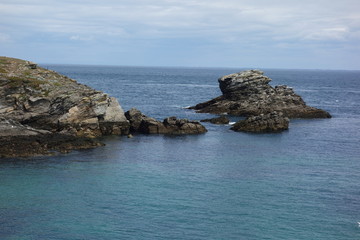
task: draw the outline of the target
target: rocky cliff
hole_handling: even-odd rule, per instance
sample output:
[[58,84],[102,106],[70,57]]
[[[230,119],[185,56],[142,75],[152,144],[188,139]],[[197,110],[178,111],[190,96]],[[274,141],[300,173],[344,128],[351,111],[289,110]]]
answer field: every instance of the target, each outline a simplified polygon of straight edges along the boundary
[[103,135],[116,134],[127,134],[129,126],[128,122],[121,107],[116,99],[104,93],[78,83],[74,80],[50,70],[39,67],[35,64],[27,61],[12,58],[0,57],[0,116],[37,128],[44,129],[53,132],[59,132],[68,133],[81,137],[98,137]]
[[272,80],[268,77],[263,75],[264,73],[258,70],[249,70],[224,76],[218,79],[219,85],[223,95],[209,101],[197,105],[190,108],[203,113],[212,113],[217,114],[226,113],[239,116],[250,116],[270,113],[275,111],[280,112],[286,117],[291,118],[328,118],[332,117],[329,113],[323,110],[308,106],[306,104],[301,97],[294,92],[293,89],[286,86],[279,86],[273,87],[268,84]]
[[[0,57],[0,116],[2,119],[2,128],[5,129],[9,126],[12,130],[0,132],[0,141],[3,142],[10,139],[23,139],[27,138],[38,139],[38,143],[44,142],[42,147],[44,152],[47,146],[53,145],[48,149],[54,149],[56,144],[54,136],[56,136],[60,145],[62,139],[67,139],[67,143],[76,142],[80,139],[87,139],[99,137],[105,135],[115,134],[119,135],[128,133],[130,125],[124,114],[124,112],[116,99],[104,93],[78,83],[74,80],[50,70],[42,68],[33,63],[18,59],[4,57]],[[76,143],[72,148],[85,148],[86,146],[93,147],[93,143],[86,141],[90,144],[83,143],[81,147]],[[52,144],[46,144],[47,139]],[[23,130],[25,134],[18,134]],[[26,155],[26,153],[17,155]]]

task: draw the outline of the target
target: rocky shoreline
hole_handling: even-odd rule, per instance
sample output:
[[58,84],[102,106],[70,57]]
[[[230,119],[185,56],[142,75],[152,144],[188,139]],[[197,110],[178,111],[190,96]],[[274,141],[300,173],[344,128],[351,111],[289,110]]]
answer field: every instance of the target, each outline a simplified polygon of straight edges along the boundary
[[[92,148],[103,145],[98,139],[103,136],[110,135],[127,135],[134,130],[117,99],[73,80],[54,71],[42,68],[31,62],[14,58],[0,57],[0,157],[23,157],[50,154],[54,151],[66,152],[73,149],[81,149]],[[144,121],[143,125],[147,125],[148,131],[143,127],[137,130],[138,133],[159,134],[197,134],[206,132],[205,128],[200,123],[184,119],[180,120],[173,117],[168,119],[162,123],[154,119],[146,117],[149,121]]]
[[[71,150],[92,148],[105,145],[98,140],[103,136],[112,135],[153,134],[168,134],[177,135],[206,133],[207,129],[198,121],[193,121],[186,119],[178,119],[173,116],[160,121],[145,115],[134,107],[125,113],[117,99],[73,80],[54,71],[42,68],[31,62],[23,60],[5,57],[0,57],[0,158],[11,157],[23,157],[52,154],[56,152],[67,152]],[[280,132],[288,129],[289,123],[289,118],[331,118],[330,114],[326,111],[308,106],[292,89],[286,86],[279,86],[273,87],[268,84],[271,80],[258,70],[248,70],[219,78],[219,85],[223,95],[189,108],[204,113],[220,114],[220,117],[202,120],[202,122],[209,122],[215,124],[229,124],[229,119],[222,114],[248,117],[232,125],[231,129],[235,131],[254,132]]]

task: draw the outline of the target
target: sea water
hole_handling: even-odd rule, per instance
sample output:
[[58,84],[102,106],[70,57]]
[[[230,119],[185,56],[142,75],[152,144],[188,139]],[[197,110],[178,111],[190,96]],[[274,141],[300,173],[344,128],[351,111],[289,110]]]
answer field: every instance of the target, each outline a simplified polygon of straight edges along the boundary
[[[230,125],[214,125],[203,123],[209,131],[205,134],[190,136],[137,135],[133,138],[115,136],[104,138],[106,146],[90,150],[75,151],[50,157],[40,157],[24,159],[8,159],[0,161],[0,239],[12,240],[39,239],[216,239],[353,239],[360,239],[360,122],[360,71],[288,70],[265,69],[265,74],[273,79],[272,85],[289,85],[310,105],[327,110],[334,116],[330,119],[302,120],[291,120],[289,131],[276,134],[251,134],[230,131]],[[147,115],[159,119],[172,116],[197,120],[216,116],[209,114],[199,114],[185,108],[221,95],[217,82],[217,78],[243,69],[130,67],[43,65],[117,98],[125,110],[135,107]],[[229,116],[233,122],[240,118]]]

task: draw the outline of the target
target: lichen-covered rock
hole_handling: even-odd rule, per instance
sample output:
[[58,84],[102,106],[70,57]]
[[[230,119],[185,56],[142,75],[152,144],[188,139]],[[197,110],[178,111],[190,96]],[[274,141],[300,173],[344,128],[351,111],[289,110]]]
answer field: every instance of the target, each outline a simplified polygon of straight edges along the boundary
[[226,113],[239,116],[250,116],[270,113],[274,111],[281,112],[287,117],[292,118],[328,118],[332,117],[329,113],[323,110],[308,106],[306,104],[301,97],[294,92],[293,89],[286,86],[279,86],[273,87],[269,85],[271,79],[263,75],[263,72],[258,70],[250,70],[228,75],[218,79],[219,85],[223,95],[211,100],[189,108],[199,111],[197,112],[219,114]]
[[74,80],[50,70],[42,68],[33,63],[26,61],[12,58],[0,57],[0,116],[17,121],[22,124],[26,124],[35,128],[44,129],[53,132],[58,132],[69,133],[75,136],[95,138],[103,135],[116,134],[127,134],[129,130],[129,124],[120,105],[116,99],[104,93],[78,83]]
[[231,129],[235,131],[239,131],[259,133],[274,132],[280,132],[288,129],[289,125],[289,119],[282,114],[283,113],[271,112],[273,113],[266,114],[262,114],[257,116],[253,116],[249,117],[244,120],[241,120],[237,122],[233,125]]
[[140,112],[139,110],[133,108],[128,111],[125,114],[130,123],[130,131],[134,133],[157,134],[171,134],[175,135],[192,134],[199,134],[207,132],[206,128],[197,121],[192,121],[185,119],[178,119],[175,117],[170,117],[163,120],[162,122],[150,117],[148,117]]

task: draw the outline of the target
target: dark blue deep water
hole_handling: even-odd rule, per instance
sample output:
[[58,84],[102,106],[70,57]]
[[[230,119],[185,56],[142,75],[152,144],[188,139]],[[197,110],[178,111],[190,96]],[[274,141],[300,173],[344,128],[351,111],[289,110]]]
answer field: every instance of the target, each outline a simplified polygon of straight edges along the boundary
[[[250,134],[229,131],[229,126],[206,125],[208,133],[196,136],[155,136],[137,135],[133,138],[111,137],[105,139],[107,146],[91,150],[75,151],[65,155],[27,159],[9,159],[0,161],[0,239],[12,240],[45,239],[222,239],[282,239],[349,240],[360,239],[360,162],[360,71],[286,70],[265,70],[265,74],[273,79],[272,85],[286,84],[294,88],[309,105],[325,109],[333,115],[333,119],[309,120],[292,120],[289,131],[279,134]],[[198,120],[214,116],[209,114],[197,114],[183,107],[206,101],[220,94],[216,78],[242,69],[174,68],[67,66],[54,65],[48,67],[76,79],[80,82],[117,97],[125,111],[134,106],[147,115],[160,119],[173,115]]]

